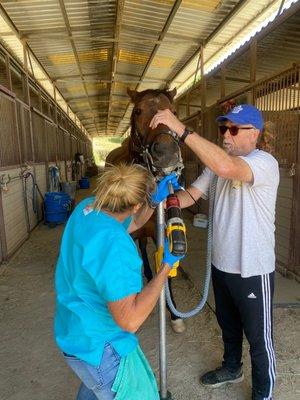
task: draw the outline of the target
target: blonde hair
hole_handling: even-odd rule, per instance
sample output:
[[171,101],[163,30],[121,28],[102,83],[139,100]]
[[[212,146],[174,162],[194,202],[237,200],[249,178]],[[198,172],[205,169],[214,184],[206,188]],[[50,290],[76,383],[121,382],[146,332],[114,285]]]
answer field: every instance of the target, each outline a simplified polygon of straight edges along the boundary
[[264,125],[263,129],[258,138],[257,147],[258,149],[263,150],[271,154],[274,154],[275,150],[275,140],[274,125],[271,121],[267,121]]
[[106,167],[105,172],[99,177],[97,187],[95,191],[96,196],[94,206],[98,210],[105,209],[111,212],[123,212],[128,210],[139,204],[150,204],[151,193],[155,190],[156,186],[154,178],[150,172],[145,168],[136,164],[127,165],[121,162],[121,164]]

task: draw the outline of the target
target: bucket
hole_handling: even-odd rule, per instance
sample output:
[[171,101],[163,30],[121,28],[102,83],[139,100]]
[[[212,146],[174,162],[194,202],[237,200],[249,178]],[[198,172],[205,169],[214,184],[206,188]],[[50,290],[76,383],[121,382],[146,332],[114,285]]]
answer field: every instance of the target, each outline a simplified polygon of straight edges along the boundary
[[81,177],[81,180],[80,178],[79,183],[80,189],[86,189],[90,188],[90,182],[88,178],[89,177]]
[[76,181],[70,181],[68,182],[61,182],[61,188],[62,192],[67,193],[73,200],[75,199],[76,187]]
[[204,214],[197,214],[194,216],[193,225],[193,226],[201,228],[207,228],[208,224],[208,220],[206,215]]
[[57,224],[66,222],[70,214],[72,200],[70,196],[66,193],[62,192],[46,192],[44,199],[45,221],[47,223],[53,223]]

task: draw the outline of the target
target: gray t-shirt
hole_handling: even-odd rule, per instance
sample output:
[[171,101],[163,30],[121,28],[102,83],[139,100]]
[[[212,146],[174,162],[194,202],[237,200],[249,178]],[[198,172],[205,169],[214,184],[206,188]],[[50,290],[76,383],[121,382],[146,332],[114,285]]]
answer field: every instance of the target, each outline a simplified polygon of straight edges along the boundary
[[[275,208],[277,192],[279,181],[279,169],[277,161],[270,154],[260,150],[255,150],[246,156],[240,156],[251,168],[254,178],[253,184],[223,178],[219,177],[217,183],[214,208],[213,229],[213,247],[212,262],[215,267],[224,272],[241,274],[242,278],[258,275],[267,274],[274,271],[275,267]],[[192,185],[202,192],[204,198],[208,198],[209,187],[214,175],[212,171],[206,168],[198,179]]]

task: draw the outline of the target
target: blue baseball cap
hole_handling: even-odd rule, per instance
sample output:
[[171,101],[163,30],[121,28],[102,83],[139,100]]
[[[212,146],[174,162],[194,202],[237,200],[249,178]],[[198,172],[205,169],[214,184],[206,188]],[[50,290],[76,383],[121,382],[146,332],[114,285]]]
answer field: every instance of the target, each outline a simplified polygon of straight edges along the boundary
[[246,104],[242,104],[234,107],[228,114],[220,116],[215,120],[218,122],[223,122],[227,120],[240,125],[250,124],[261,131],[264,125],[263,117],[261,111],[254,106]]

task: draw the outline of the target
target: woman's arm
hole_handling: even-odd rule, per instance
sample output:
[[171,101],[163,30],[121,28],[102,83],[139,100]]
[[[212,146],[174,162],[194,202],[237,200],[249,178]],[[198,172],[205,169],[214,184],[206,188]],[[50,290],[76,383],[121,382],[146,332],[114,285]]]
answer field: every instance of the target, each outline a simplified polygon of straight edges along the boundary
[[171,269],[168,263],[163,263],[161,269],[157,274],[143,289],[140,293],[131,295],[118,301],[108,303],[109,310],[117,324],[123,329],[133,333],[137,331],[152,311],[160,295],[163,286]]

